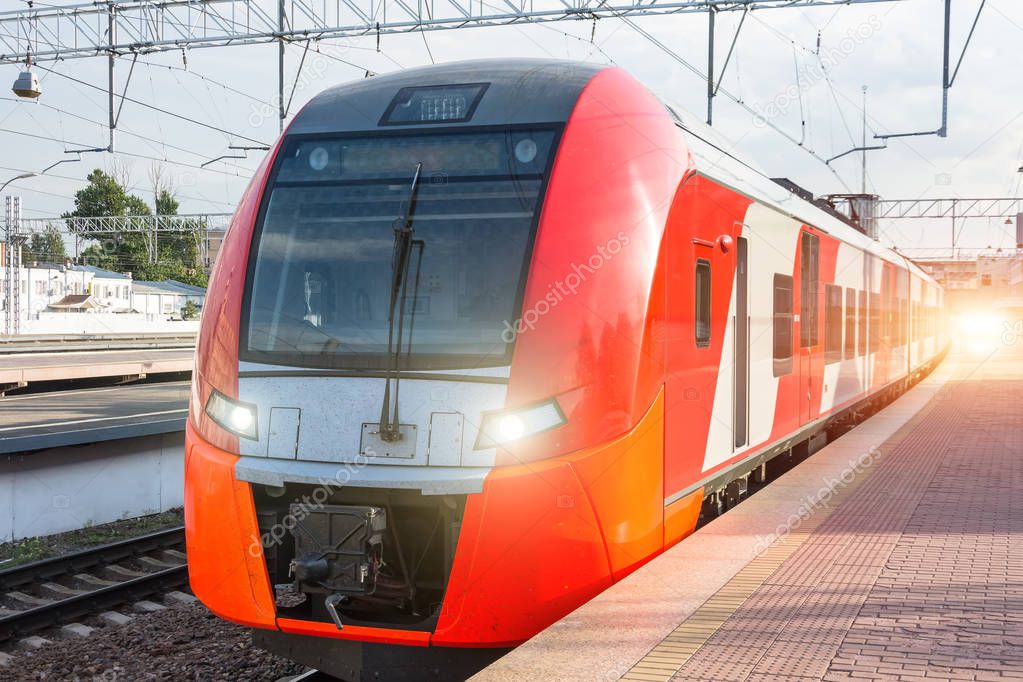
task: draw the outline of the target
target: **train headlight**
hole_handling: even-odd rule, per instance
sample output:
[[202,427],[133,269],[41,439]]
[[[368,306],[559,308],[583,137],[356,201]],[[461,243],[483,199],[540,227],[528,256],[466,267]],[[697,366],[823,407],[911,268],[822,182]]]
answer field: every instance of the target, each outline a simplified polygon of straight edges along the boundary
[[213,389],[207,402],[205,410],[207,415],[220,426],[229,431],[243,437],[254,440],[258,440],[257,419],[257,409],[255,405],[234,400]]
[[490,448],[519,440],[557,427],[566,423],[567,419],[555,400],[549,400],[544,402],[521,408],[484,413],[480,430],[475,446],[477,450]]

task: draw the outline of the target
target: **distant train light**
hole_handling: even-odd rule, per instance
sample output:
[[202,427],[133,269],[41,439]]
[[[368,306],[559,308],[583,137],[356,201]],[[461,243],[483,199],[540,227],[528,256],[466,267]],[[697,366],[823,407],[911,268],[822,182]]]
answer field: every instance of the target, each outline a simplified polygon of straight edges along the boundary
[[41,92],[39,80],[35,73],[28,70],[20,73],[14,83],[12,89],[15,94],[21,97],[34,99],[40,96]]
[[549,400],[529,407],[488,413],[484,415],[475,449],[485,449],[508,443],[552,429],[568,422],[555,400]]
[[206,406],[206,414],[223,428],[237,435],[254,440],[258,440],[257,417],[257,408],[253,405],[233,400],[215,390],[211,394]]
[[967,336],[980,336],[995,337],[1002,331],[1004,320],[1000,315],[977,313],[963,315],[958,318],[958,325],[961,332]]

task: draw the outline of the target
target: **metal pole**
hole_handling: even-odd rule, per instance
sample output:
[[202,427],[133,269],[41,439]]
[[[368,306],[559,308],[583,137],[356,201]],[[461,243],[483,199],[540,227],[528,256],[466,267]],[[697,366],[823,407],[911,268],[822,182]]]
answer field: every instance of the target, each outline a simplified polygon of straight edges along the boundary
[[863,149],[862,154],[862,161],[861,194],[867,194],[866,173],[867,158],[866,139],[867,124],[866,123],[867,118],[866,109],[866,97],[867,87],[865,84],[862,88],[862,145]]
[[12,290],[11,281],[13,270],[12,229],[11,212],[11,200],[8,196],[5,206],[4,235],[5,233],[3,262],[4,268],[4,333],[10,336],[12,327]]
[[956,230],[955,226],[956,216],[956,206],[957,202],[954,198],[952,201],[951,215],[952,221],[951,241],[952,253],[952,258],[955,258]]
[[108,53],[108,97],[109,119],[109,141],[108,152],[114,153],[114,133],[116,124],[115,115],[115,106],[114,102],[115,94],[115,56],[112,46],[116,43],[115,26],[115,5],[111,3],[108,7],[108,32],[111,49]]
[[278,54],[279,69],[278,74],[279,122],[279,132],[283,134],[284,121],[286,114],[285,110],[284,91],[285,63],[285,44],[283,36],[285,17],[285,0],[279,0],[278,9],[278,26],[281,36],[278,40],[279,49]]
[[707,124],[712,126],[713,116],[714,76],[714,50],[716,10],[714,6],[710,6],[708,10],[708,59],[707,82]]
[[950,83],[950,26],[951,0],[945,0],[944,25],[943,73],[942,80],[942,120],[941,127],[938,133],[939,137],[947,137],[948,115],[948,99]]

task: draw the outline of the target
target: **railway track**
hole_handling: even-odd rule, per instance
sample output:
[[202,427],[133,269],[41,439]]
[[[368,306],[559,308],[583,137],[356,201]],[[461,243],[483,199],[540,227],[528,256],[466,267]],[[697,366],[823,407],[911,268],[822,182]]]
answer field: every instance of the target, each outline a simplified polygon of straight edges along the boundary
[[0,571],[0,643],[27,636],[44,629],[72,623],[125,603],[137,601],[185,585],[187,581],[187,566],[185,562],[183,526],[109,544]]

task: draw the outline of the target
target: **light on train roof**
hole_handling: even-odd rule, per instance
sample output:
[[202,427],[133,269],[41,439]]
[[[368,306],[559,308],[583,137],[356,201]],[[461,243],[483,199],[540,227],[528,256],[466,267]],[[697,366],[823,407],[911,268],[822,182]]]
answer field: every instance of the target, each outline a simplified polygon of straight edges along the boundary
[[470,120],[488,84],[484,83],[475,84],[408,87],[400,89],[380,121],[380,125],[406,125],[411,124],[464,122]]

